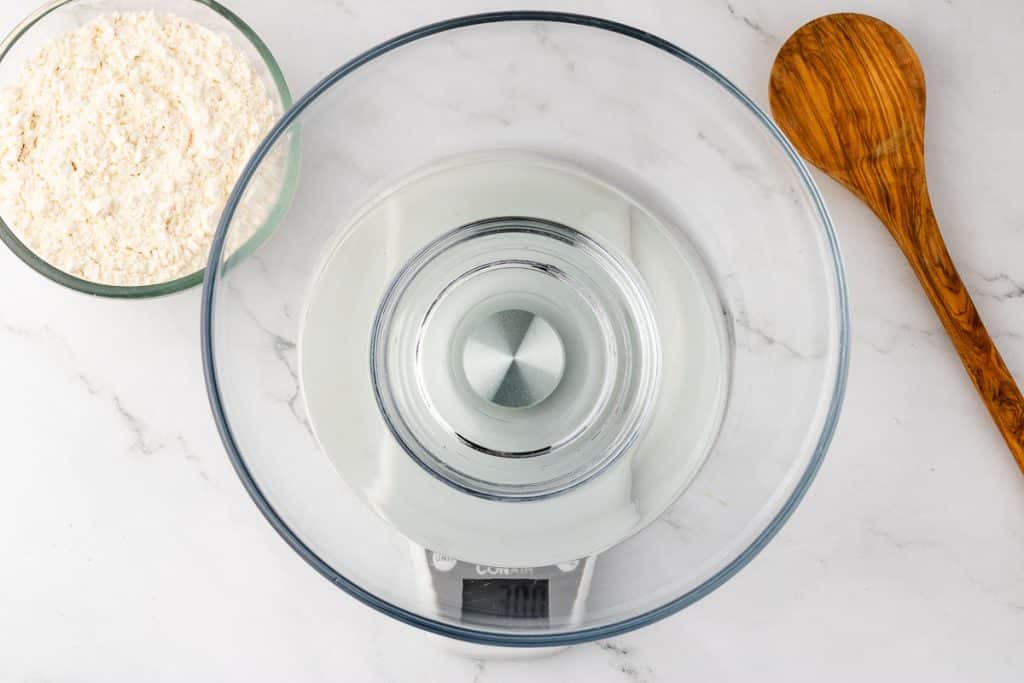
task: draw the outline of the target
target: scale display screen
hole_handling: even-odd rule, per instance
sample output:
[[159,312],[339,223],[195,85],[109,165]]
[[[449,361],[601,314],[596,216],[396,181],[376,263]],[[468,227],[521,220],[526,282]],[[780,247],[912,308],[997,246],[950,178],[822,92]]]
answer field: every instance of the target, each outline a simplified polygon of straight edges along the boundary
[[518,619],[549,619],[549,581],[545,579],[465,579],[462,583],[462,611],[464,618],[480,617]]

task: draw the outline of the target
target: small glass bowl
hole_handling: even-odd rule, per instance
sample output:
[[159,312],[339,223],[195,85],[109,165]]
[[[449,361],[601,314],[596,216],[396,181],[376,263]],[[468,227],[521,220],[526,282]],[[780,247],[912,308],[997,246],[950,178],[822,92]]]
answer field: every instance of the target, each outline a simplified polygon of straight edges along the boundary
[[[292,96],[279,65],[267,46],[245,22],[231,11],[213,0],[51,0],[21,22],[0,44],[0,85],[11,83],[17,78],[24,63],[49,40],[75,29],[101,16],[115,12],[151,11],[180,17],[227,36],[249,59],[273,100],[276,112],[284,112],[292,106]],[[152,298],[178,293],[201,283],[205,272],[201,270],[170,281],[138,286],[111,285],[93,282],[70,274],[48,263],[27,246],[0,216],[0,239],[24,262],[40,274],[61,285],[91,295],[124,299]],[[296,183],[297,164],[292,147],[289,151],[280,195],[267,218],[234,253],[233,258],[241,258],[256,249],[272,231],[285,210]]]

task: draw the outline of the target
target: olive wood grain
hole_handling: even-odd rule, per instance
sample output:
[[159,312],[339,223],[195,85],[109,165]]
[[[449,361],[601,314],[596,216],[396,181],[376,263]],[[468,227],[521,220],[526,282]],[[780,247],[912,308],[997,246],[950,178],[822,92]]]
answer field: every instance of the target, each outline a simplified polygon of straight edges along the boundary
[[783,45],[772,67],[769,95],[774,118],[802,156],[860,197],[888,228],[918,278],[1022,472],[1024,468],[1024,398],[984,326],[944,244],[928,194],[924,159],[925,81],[921,65],[908,41],[890,25],[872,17],[856,14],[835,14],[816,19],[797,30]]

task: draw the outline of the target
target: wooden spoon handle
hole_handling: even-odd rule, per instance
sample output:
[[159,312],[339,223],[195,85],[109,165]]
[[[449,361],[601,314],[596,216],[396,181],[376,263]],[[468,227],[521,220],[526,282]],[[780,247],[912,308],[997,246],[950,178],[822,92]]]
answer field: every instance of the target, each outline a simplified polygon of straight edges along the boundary
[[919,213],[918,224],[890,230],[909,261],[955,347],[963,364],[1005,440],[1020,469],[1024,473],[1024,398],[985,327],[973,302],[957,271],[944,243],[930,203],[926,195]]

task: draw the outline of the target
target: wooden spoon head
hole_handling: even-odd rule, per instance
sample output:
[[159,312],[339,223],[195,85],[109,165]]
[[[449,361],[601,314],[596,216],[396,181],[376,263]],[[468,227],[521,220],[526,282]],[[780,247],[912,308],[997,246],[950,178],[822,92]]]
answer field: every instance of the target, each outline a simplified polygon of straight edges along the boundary
[[881,20],[865,15],[846,13],[825,16],[803,25],[786,41],[777,56],[772,69],[769,94],[772,113],[782,130],[806,159],[863,196],[856,170],[865,165],[891,164],[888,168],[923,167],[923,139],[926,91],[923,70],[910,44],[899,32]]

